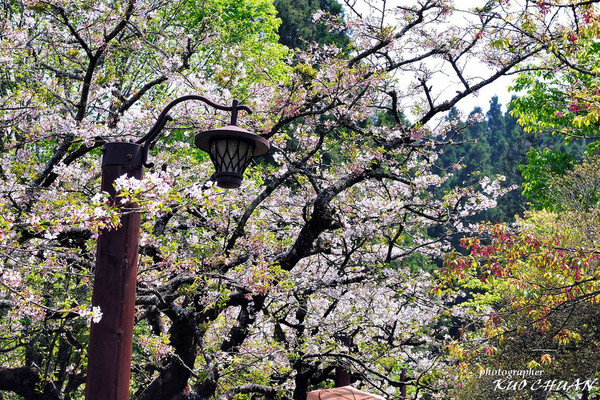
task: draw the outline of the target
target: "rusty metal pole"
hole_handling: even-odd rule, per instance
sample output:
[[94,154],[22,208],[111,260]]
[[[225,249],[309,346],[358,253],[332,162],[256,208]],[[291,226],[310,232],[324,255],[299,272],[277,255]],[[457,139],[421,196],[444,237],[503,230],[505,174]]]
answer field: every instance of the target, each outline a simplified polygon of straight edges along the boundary
[[[127,400],[129,396],[129,388],[133,334],[139,234],[140,226],[140,214],[134,211],[128,213],[125,208],[118,228],[100,231],[97,244],[96,265],[92,302],[92,306],[99,306],[103,315],[100,321],[91,325],[88,359],[86,394],[86,400]],[[102,177],[101,190],[108,192],[114,200],[116,195],[113,185],[115,180],[123,175],[140,179],[143,173],[142,158],[142,146],[134,143],[117,142],[105,144],[102,166]]]

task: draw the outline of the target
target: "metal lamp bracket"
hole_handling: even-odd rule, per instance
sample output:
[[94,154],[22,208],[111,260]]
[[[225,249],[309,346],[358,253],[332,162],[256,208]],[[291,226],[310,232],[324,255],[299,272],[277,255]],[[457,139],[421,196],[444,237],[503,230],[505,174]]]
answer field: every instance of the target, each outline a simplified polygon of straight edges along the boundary
[[239,106],[239,101],[234,99],[232,106],[225,106],[214,102],[202,96],[196,95],[187,95],[176,99],[169,103],[159,115],[156,123],[146,134],[135,142],[135,144],[141,145],[141,164],[146,167],[151,167],[155,164],[148,162],[148,153],[151,145],[161,132],[167,122],[174,120],[168,113],[175,105],[188,100],[199,100],[217,109],[231,112],[231,125],[237,125],[238,110],[242,110],[251,114],[252,110],[248,107],[243,105]]

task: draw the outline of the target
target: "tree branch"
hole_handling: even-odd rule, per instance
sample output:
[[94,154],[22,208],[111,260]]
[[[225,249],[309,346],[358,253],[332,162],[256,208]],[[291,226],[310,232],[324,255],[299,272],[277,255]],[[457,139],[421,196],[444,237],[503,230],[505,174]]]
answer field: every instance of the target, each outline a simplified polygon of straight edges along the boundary
[[31,367],[11,368],[0,367],[0,391],[11,391],[27,400],[61,400],[60,394],[52,382],[47,380],[42,380],[39,371],[35,368]]

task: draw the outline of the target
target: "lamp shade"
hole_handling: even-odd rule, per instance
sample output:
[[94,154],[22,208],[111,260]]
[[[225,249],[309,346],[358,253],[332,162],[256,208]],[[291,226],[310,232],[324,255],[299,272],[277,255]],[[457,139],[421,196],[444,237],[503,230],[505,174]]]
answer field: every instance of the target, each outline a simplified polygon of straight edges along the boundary
[[241,184],[243,177],[243,173],[253,157],[265,154],[270,148],[269,142],[265,139],[257,135],[251,133],[235,125],[229,125],[224,127],[200,133],[195,138],[195,143],[197,147],[209,154],[215,167],[215,173],[213,176],[218,186],[225,188],[238,188]]

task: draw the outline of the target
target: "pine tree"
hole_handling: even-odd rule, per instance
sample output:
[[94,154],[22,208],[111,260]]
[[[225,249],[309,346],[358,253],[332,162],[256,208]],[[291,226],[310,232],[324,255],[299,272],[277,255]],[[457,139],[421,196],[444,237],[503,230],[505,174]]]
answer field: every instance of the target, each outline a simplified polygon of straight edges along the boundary
[[333,33],[328,31],[323,23],[313,23],[313,15],[319,10],[336,17],[343,17],[343,7],[335,0],[275,0],[274,4],[278,12],[278,16],[282,22],[279,28],[280,42],[290,48],[306,49],[307,43],[314,42],[321,44],[334,44],[340,47],[344,48],[349,44],[349,39],[345,32],[341,32]]

